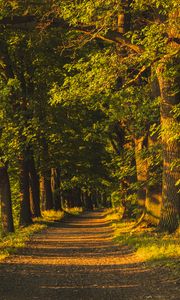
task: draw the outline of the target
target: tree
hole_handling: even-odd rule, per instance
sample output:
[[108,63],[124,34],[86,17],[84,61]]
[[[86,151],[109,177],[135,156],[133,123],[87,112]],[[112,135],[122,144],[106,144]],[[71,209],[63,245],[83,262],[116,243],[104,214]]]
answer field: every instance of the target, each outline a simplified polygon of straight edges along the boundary
[[[172,62],[174,66],[178,59],[179,47],[179,40],[177,19],[179,14],[178,5],[177,1],[172,1],[169,5],[164,1],[153,1],[147,4],[144,0],[140,3],[136,0],[130,8],[128,0],[115,5],[114,1],[108,1],[105,5],[103,2],[103,10],[101,0],[94,5],[87,0],[86,6],[84,2],[74,5],[74,2],[70,6],[63,3],[61,12],[61,16],[67,21],[74,25],[74,31],[79,31],[92,39],[99,39],[110,42],[115,42],[120,47],[125,49],[125,58],[130,57],[131,67],[128,71],[136,70],[134,78],[130,79],[128,84],[136,82],[147,68],[153,65],[156,70],[161,92],[160,110],[161,112],[161,128],[164,133],[164,126],[166,134],[163,133],[163,157],[164,161],[163,182],[163,206],[161,216],[160,226],[170,232],[175,231],[178,225],[178,201],[179,197],[176,184],[179,171],[166,170],[167,164],[169,165],[173,154],[173,160],[179,159],[178,155],[179,151],[179,145],[177,141],[173,141],[171,146],[168,146],[167,137],[171,135],[172,128],[171,124],[175,122],[172,111],[173,105],[177,104],[174,94],[169,97],[167,86],[174,90],[175,85],[176,87],[177,75],[171,71],[171,83],[166,77],[164,71],[167,70],[167,74],[171,70]],[[129,34],[129,40],[124,35],[123,25],[125,28],[125,21],[123,24],[122,20],[126,20],[121,12],[117,19],[117,12],[123,10],[126,15],[127,9],[131,16],[131,22]],[[74,11],[78,11],[82,12],[76,15]],[[121,24],[115,23],[118,18]],[[134,52],[135,59],[131,59]],[[120,50],[120,58],[122,55],[122,50]],[[111,4],[115,6],[110,9]],[[141,69],[137,73],[137,68]],[[178,91],[174,92],[178,95]],[[82,25],[78,26],[79,22]]]
[[[152,203],[153,195],[156,184],[151,180],[154,175],[160,174],[161,168],[155,161],[160,152],[156,144],[152,145],[152,138],[151,131],[158,122],[159,115],[154,115],[155,120],[151,120],[151,115],[146,116],[145,109],[150,113],[155,99],[151,96],[152,90],[152,81],[158,80],[160,91],[159,109],[161,124],[163,166],[162,189],[162,210],[160,218],[160,227],[164,230],[171,232],[175,231],[179,223],[178,189],[176,184],[179,176],[178,164],[179,143],[175,127],[179,126],[176,116],[176,106],[178,102],[178,72],[177,67],[179,60],[178,3],[174,0],[169,3],[165,1],[118,1],[111,0],[104,2],[99,0],[95,3],[91,1],[73,1],[69,3],[65,1],[49,3],[42,7],[38,6],[36,1],[30,6],[27,2],[24,7],[17,1],[13,11],[12,3],[8,5],[2,0],[2,15],[0,23],[5,33],[2,38],[9,39],[8,29],[19,32],[16,47],[9,45],[1,55],[6,66],[6,76],[13,79],[13,86],[16,80],[19,85],[16,89],[15,98],[24,99],[18,108],[21,112],[21,124],[17,122],[17,127],[20,133],[23,133],[24,139],[20,141],[22,152],[26,151],[27,137],[22,129],[24,125],[29,124],[29,118],[26,114],[28,110],[29,100],[27,96],[27,87],[30,81],[24,76],[27,72],[31,77],[35,75],[33,100],[34,107],[39,105],[35,94],[36,88],[43,90],[43,77],[47,85],[40,97],[46,104],[41,111],[36,111],[39,120],[38,125],[41,132],[38,139],[43,153],[42,133],[45,134],[46,152],[49,158],[49,162],[46,179],[50,180],[50,170],[53,166],[52,154],[55,148],[60,142],[51,143],[51,137],[54,132],[48,129],[55,115],[51,110],[48,103],[49,97],[49,89],[52,96],[51,103],[54,105],[59,103],[59,110],[66,107],[63,113],[67,114],[69,119],[69,111],[73,106],[70,102],[76,106],[76,114],[79,102],[90,111],[101,111],[113,124],[122,121],[127,126],[126,119],[131,117],[130,113],[137,113],[135,120],[131,120],[127,133],[131,134],[136,146],[141,145],[140,149],[135,152],[139,189],[144,191],[142,199],[145,205]],[[71,172],[66,172],[70,162],[74,180],[82,181],[86,175],[86,189],[94,188],[94,180],[97,176],[87,176],[86,169],[90,175],[93,164],[91,160],[84,162],[81,151],[77,154],[84,168],[84,172],[77,176],[77,163],[67,145],[66,137],[68,136],[69,148],[76,141],[80,139],[79,147],[82,141],[80,137],[83,129],[75,130],[76,139],[69,138],[72,129],[66,121],[66,116],[60,113],[65,124],[60,131],[56,131],[57,137],[63,139],[62,154],[64,149],[68,149],[66,156],[68,163],[57,155],[55,160],[60,168],[62,177]],[[37,59],[32,59],[30,52],[35,48],[26,44],[21,30],[25,29],[26,34],[31,27],[37,40],[37,25],[43,37],[39,45]],[[52,53],[48,57],[45,48],[51,41],[62,53],[66,61],[57,63],[57,56]],[[19,53],[18,48],[30,57],[36,70],[28,70],[24,67],[22,57]],[[9,57],[12,61],[12,53],[16,53],[16,59],[19,63],[15,71],[11,69],[11,63],[7,64]],[[102,150],[109,147],[106,125],[104,130]],[[58,30],[63,36],[63,44],[60,38],[59,48],[55,34]],[[112,147],[119,152],[117,141],[110,137]],[[51,76],[48,76],[42,69],[44,62]],[[146,165],[144,177],[140,178],[142,167]],[[70,62],[61,71],[68,58]],[[142,100],[143,93],[147,97],[147,101]],[[17,107],[11,106],[17,113]],[[128,134],[125,143],[129,141]],[[71,117],[74,122],[77,118]],[[132,112],[128,113],[131,106]],[[43,124],[46,124],[44,132]],[[157,165],[157,169],[152,166]]]
[[0,168],[0,196],[1,210],[2,230],[3,234],[6,234],[10,232],[14,232],[14,228],[12,212],[11,193],[9,178],[9,176],[7,170],[7,163],[6,165],[2,165]]

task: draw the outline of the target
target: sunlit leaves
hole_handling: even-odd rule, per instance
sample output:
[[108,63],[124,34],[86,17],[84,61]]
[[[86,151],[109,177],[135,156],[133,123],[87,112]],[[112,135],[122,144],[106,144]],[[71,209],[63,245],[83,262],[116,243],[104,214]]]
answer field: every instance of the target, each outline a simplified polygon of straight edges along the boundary
[[64,18],[68,20],[72,25],[76,25],[80,23],[84,24],[93,25],[98,29],[105,32],[109,28],[117,26],[116,16],[119,11],[121,11],[122,7],[121,1],[116,2],[118,1],[110,0],[104,1],[100,0],[96,1],[89,0],[87,1],[61,1],[60,6],[60,15]]
[[[118,64],[118,59],[116,55],[112,56],[108,50],[104,52],[99,52],[93,53],[89,55],[85,58],[79,61],[75,64],[65,65],[65,76],[63,85],[59,87],[55,84],[51,90],[51,103],[54,104],[61,103],[64,105],[68,105],[69,102],[74,101],[85,101],[95,105],[95,97],[98,101],[99,98],[99,105],[104,94],[112,87],[113,87],[117,76]],[[96,102],[97,107],[98,106],[98,102]]]

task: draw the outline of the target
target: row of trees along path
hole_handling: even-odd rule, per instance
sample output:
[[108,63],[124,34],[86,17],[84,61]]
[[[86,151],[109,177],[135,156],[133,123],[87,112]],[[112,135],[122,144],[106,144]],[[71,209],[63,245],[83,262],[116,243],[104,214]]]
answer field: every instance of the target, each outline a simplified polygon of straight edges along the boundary
[[96,211],[97,212],[88,212],[76,217],[70,217],[62,222],[56,223],[42,233],[34,235],[33,239],[22,249],[15,255],[0,264],[0,294],[2,300],[16,300],[45,299],[49,300],[54,299],[74,299],[78,300],[99,299],[143,299],[163,299],[161,300],[179,299],[178,289],[175,283],[168,279],[169,274],[167,270],[155,269],[150,269],[143,264],[126,246],[120,247],[112,242],[112,228],[108,221],[104,218],[104,213]]
[[[179,152],[179,94],[179,40],[179,0],[147,0],[69,1],[65,0],[39,1],[0,0],[0,7],[0,198],[1,208],[0,231],[2,237],[11,233],[17,228],[31,225],[37,217],[41,217],[43,210],[61,211],[66,207],[82,207],[87,210],[97,207],[118,206],[124,209],[123,219],[134,217],[139,225],[143,221],[148,226],[155,226],[159,232],[173,234],[179,229],[180,206],[179,195],[180,161]],[[77,278],[82,277],[82,282],[89,277],[90,285],[93,280],[94,269],[98,280],[108,277],[108,272],[103,272],[103,276],[98,277],[100,269],[98,262],[91,269],[93,259],[89,259],[89,275],[81,276],[84,265],[69,265],[69,275],[64,278],[68,265],[60,268],[49,265],[49,269],[54,268],[52,274],[43,263],[46,259],[42,259],[42,264],[36,273],[36,266],[32,265],[32,271],[39,276],[42,267],[42,274],[49,281],[57,276],[58,280],[72,283],[71,274],[77,271]],[[102,265],[105,270],[110,265],[109,273],[114,279],[117,264],[110,264],[108,248],[116,249],[101,231],[105,225],[101,224],[102,219],[97,225],[96,237],[100,236],[104,242],[102,249],[105,255]],[[42,251],[48,243],[62,234],[67,235],[66,246],[73,238],[68,232],[71,222],[63,226],[47,230],[47,241],[42,242]],[[72,229],[76,238],[74,243],[81,254],[81,250],[78,245],[78,233],[81,238],[85,217],[72,222]],[[26,269],[16,266],[14,258],[8,269],[9,276],[14,278],[13,268],[17,269],[18,275],[15,280],[26,278],[26,271],[31,265],[27,264]],[[91,250],[98,254],[101,248],[95,240]],[[128,278],[133,271],[131,263],[130,269],[120,270]],[[112,293],[131,290],[120,287],[115,289],[111,286]],[[52,256],[52,243],[47,249],[46,255]],[[58,286],[51,284],[51,293],[58,291]],[[86,243],[89,235],[88,227],[84,231]],[[33,245],[39,242],[35,240],[28,245],[36,252]],[[66,257],[68,264],[76,253],[71,250],[72,258]],[[142,269],[143,275],[144,281],[149,271]],[[43,283],[39,291],[43,292],[47,285]],[[26,262],[26,250],[22,260]],[[138,265],[134,269],[136,279]],[[133,256],[124,253],[133,260]],[[77,226],[81,231],[76,233]],[[124,255],[120,250],[118,255]],[[122,279],[117,275],[117,281]],[[96,287],[96,292],[102,292]],[[68,288],[63,291],[68,293]],[[79,274],[76,268],[80,268]]]
[[111,199],[114,204],[124,206],[126,216],[131,216],[135,205],[139,207],[143,219],[150,225],[158,225],[161,231],[175,232],[179,225],[180,204],[178,191],[179,177],[179,33],[178,26],[179,8],[178,1],[130,1],[90,1],[70,2],[57,0],[40,5],[39,1],[27,2],[15,1],[1,1],[0,20],[0,58],[1,62],[0,81],[0,190],[2,230],[4,234],[14,231],[12,205],[15,218],[19,217],[20,227],[32,224],[32,217],[41,216],[41,209],[53,209],[60,210],[62,201],[68,205],[73,202],[74,191],[79,194],[75,202],[80,206],[86,200],[85,206],[91,206],[92,198],[95,203],[99,196]]

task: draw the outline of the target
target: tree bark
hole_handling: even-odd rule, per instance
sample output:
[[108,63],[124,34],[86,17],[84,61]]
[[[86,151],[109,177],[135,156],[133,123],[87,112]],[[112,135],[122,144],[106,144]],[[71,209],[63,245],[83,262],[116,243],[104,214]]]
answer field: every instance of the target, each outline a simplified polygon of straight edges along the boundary
[[[148,172],[148,179],[146,191],[146,195],[145,208],[146,214],[145,218],[147,222],[154,225],[158,225],[159,223],[160,217],[160,213],[162,202],[162,181],[161,176],[162,178],[161,172],[159,171],[161,168],[160,164],[155,164],[150,161],[154,159],[153,157],[153,153],[151,153],[151,157],[149,161],[149,157],[147,160]],[[157,136],[155,135],[153,136],[148,136],[148,149],[151,150],[152,148],[157,146],[158,142]]]
[[57,168],[52,168],[51,171],[51,184],[53,199],[54,204],[54,208],[57,212],[58,210],[62,211],[61,199],[60,186],[60,170]]
[[131,18],[131,14],[130,16],[129,9],[130,5],[132,2],[132,0],[122,0],[122,6],[123,6],[122,10],[118,15],[118,32],[122,34],[123,34],[130,30]]
[[178,124],[178,120],[174,116],[173,109],[175,105],[179,103],[179,95],[175,93],[176,82],[176,78],[171,77],[166,75],[168,61],[165,61],[158,65],[157,71],[157,75],[159,83],[161,96],[160,108],[161,112],[162,143],[163,151],[163,171],[162,194],[162,205],[160,223],[160,229],[164,231],[173,232],[178,228],[179,224],[179,213],[178,211],[180,198],[180,194],[178,194],[178,188],[176,185],[177,180],[180,178],[180,171],[178,167],[172,167],[172,163],[175,163],[175,161],[180,159],[180,147],[179,143],[177,139],[172,137],[173,128],[177,128]]
[[30,198],[29,179],[29,172],[28,159],[28,155],[25,151],[21,156],[19,160],[19,166],[20,170],[19,174],[20,186],[20,226],[27,226],[31,224],[32,224],[31,212],[30,207]]
[[46,210],[50,210],[54,208],[53,202],[53,198],[51,186],[51,168],[49,164],[49,159],[48,146],[47,142],[45,138],[42,138],[42,157],[41,176],[41,185],[40,183],[41,191],[41,195],[43,204],[43,208]]
[[97,192],[95,190],[92,194],[92,201],[94,208],[98,208],[97,196]]
[[30,192],[31,198],[30,196],[31,202],[30,200],[31,206],[31,210],[33,217],[41,217],[40,204],[40,190],[39,181],[39,177],[37,173],[33,156],[32,154],[29,161],[29,168],[30,186]]
[[41,177],[41,182],[40,186],[41,190],[41,199],[43,204],[43,208],[46,210],[50,210],[54,208],[53,201],[52,191],[51,186],[51,170],[47,169],[46,171],[42,172]]
[[91,195],[89,192],[85,192],[84,197],[85,206],[85,210],[91,210],[89,211],[93,210],[93,206],[92,202]]
[[11,192],[10,186],[9,177],[7,169],[7,166],[4,166],[0,167],[0,194],[1,212],[2,232],[4,234],[6,234],[10,232],[14,232],[14,228],[12,211]]
[[137,179],[139,184],[138,195],[138,203],[140,207],[145,208],[146,194],[146,185],[148,177],[148,170],[147,159],[142,158],[142,154],[143,146],[147,147],[147,137],[143,136],[144,137],[136,138],[134,139],[135,147],[135,155],[136,165]]
[[81,194],[81,189],[79,187],[75,187],[74,189],[73,187],[72,194],[74,201],[74,207],[82,207]]

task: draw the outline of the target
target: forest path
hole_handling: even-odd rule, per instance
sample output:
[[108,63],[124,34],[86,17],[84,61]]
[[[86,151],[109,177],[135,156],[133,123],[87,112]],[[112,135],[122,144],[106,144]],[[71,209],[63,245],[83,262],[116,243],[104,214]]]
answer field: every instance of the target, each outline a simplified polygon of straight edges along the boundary
[[118,246],[112,242],[112,228],[108,221],[106,221],[102,212],[88,212],[76,217],[70,217],[58,223],[42,232],[35,235],[25,248],[21,249],[19,253],[7,259],[0,264],[0,300],[29,300],[33,299],[52,300],[72,299],[81,300],[95,299],[99,300],[103,299],[112,300],[118,299],[122,300],[141,299],[179,299],[177,289],[172,280],[168,280],[168,274],[164,274],[160,269],[150,269],[137,259],[133,252],[126,247]]

